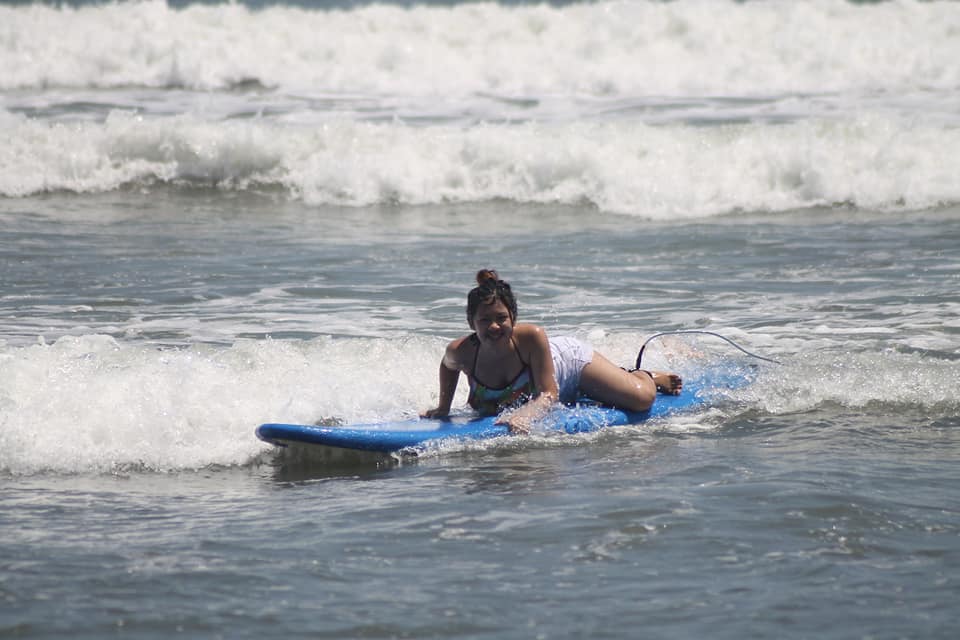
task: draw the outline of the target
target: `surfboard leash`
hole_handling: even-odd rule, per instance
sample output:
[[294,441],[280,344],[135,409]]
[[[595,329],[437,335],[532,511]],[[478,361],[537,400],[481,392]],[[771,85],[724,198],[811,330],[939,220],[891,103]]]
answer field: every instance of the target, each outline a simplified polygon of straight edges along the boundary
[[718,333],[704,330],[677,330],[658,333],[646,339],[642,345],[639,351],[636,362],[636,369],[640,369],[644,350],[651,341],[657,338],[670,335],[699,334],[720,338],[748,356],[776,364],[782,364],[780,361],[753,353],[742,347],[732,340]]

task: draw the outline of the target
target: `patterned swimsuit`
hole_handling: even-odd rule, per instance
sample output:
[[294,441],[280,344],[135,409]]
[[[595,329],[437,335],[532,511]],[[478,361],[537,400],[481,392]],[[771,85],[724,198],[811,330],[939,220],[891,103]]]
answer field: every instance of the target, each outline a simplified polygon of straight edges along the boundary
[[520,357],[516,344],[511,337],[518,358],[523,365],[522,369],[512,381],[503,388],[496,388],[485,385],[477,379],[476,370],[479,353],[479,340],[474,333],[471,340],[477,345],[472,370],[468,378],[470,389],[468,400],[469,405],[482,415],[496,415],[505,409],[519,405],[536,395],[536,389],[529,365]]

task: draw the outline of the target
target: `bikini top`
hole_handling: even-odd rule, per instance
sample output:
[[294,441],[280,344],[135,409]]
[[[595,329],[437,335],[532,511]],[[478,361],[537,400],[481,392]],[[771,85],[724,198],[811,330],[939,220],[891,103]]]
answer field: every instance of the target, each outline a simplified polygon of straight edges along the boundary
[[[515,352],[523,367],[514,379],[503,388],[496,388],[485,385],[477,379],[476,370],[479,353],[479,340],[474,333],[470,340],[477,345],[472,370],[468,378],[470,389],[468,404],[482,415],[494,415],[507,408],[521,404],[536,394],[536,389],[529,365],[520,357],[519,350]],[[518,347],[511,337],[515,350]]]

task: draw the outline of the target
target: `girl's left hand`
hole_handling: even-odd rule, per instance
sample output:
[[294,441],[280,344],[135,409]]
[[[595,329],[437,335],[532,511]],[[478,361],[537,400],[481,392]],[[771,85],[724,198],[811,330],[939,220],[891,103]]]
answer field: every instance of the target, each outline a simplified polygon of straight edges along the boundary
[[514,416],[506,415],[500,417],[496,422],[496,424],[505,424],[511,433],[517,435],[524,435],[529,434],[532,425],[532,421],[529,417],[513,415]]
[[434,408],[423,411],[420,415],[421,418],[431,419],[440,418],[446,418],[449,414],[449,410],[445,410],[438,407],[439,408]]

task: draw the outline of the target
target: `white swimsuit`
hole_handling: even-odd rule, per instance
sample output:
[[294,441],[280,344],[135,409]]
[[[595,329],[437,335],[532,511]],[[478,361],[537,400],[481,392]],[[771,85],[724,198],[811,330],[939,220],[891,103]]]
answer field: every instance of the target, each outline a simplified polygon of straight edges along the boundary
[[561,336],[549,338],[553,363],[561,402],[575,402],[580,394],[579,387],[582,369],[593,360],[593,350],[590,346],[575,338]]

